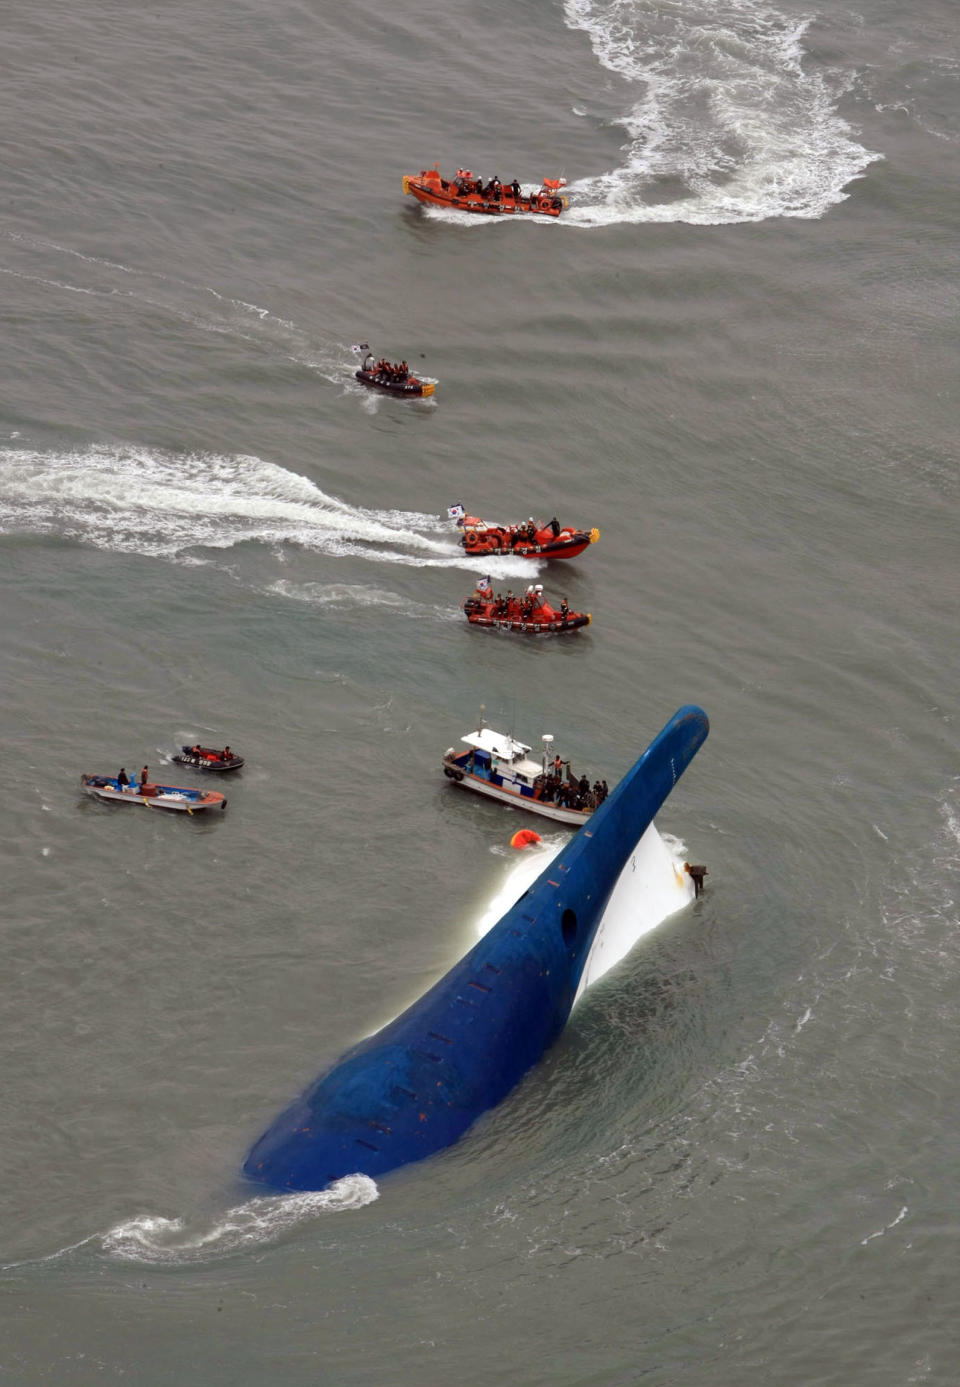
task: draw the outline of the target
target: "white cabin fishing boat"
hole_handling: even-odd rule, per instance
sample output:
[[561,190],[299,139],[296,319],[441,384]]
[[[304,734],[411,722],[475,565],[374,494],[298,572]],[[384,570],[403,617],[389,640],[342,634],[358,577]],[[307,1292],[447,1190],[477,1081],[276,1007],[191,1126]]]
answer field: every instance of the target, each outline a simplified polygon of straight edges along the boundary
[[454,784],[515,807],[561,823],[580,825],[588,819],[599,801],[597,794],[584,778],[578,780],[571,772],[569,763],[552,754],[553,735],[544,734],[542,760],[532,759],[530,746],[484,725],[482,717],[480,727],[460,738],[467,748],[461,752],[450,746],[443,757],[443,772]]

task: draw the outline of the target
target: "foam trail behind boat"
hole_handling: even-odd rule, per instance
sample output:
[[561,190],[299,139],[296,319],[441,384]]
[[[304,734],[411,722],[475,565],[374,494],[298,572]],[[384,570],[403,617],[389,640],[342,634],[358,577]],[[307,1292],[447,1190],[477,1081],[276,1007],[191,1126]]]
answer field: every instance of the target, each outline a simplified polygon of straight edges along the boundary
[[[347,556],[408,567],[454,567],[476,572],[477,562],[461,548],[448,523],[434,515],[353,505],[323,491],[311,478],[259,457],[169,453],[133,446],[100,444],[68,453],[9,448],[0,449],[0,529],[57,536],[115,551],[188,562],[198,550],[223,551],[252,542],[277,547],[292,545],[336,558]],[[531,574],[537,570],[530,560],[508,556],[489,560],[487,565],[498,578]]]
[[679,710],[579,833],[489,933],[426,994],[386,1027],[358,1044],[280,1115],[249,1153],[242,1169],[249,1178],[279,1189],[318,1189],[350,1172],[377,1175],[432,1154],[457,1141],[479,1116],[502,1100],[562,1031],[576,996],[606,906],[630,854],[707,735],[709,725],[703,710],[689,705]]

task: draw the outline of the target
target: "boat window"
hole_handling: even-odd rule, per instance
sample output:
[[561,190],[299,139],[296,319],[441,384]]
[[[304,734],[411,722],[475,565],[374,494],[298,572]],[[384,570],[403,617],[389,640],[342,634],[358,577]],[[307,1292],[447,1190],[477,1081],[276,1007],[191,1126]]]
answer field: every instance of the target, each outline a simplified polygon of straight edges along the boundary
[[569,946],[573,944],[576,938],[578,924],[575,912],[572,909],[568,908],[563,911],[561,919],[562,936],[565,943]]

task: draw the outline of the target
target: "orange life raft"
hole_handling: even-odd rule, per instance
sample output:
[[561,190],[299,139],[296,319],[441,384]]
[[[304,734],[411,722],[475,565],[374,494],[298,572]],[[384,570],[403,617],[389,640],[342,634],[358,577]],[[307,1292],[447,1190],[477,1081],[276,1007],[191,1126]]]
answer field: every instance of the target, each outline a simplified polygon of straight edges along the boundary
[[544,599],[542,585],[528,587],[523,597],[496,598],[487,581],[482,581],[462,606],[470,624],[474,625],[529,634],[560,634],[574,631],[590,624],[592,618],[589,613],[575,612],[565,608],[565,603],[557,610]]
[[460,542],[467,552],[481,557],[492,554],[509,553],[523,557],[556,559],[578,557],[590,544],[599,540],[599,531],[596,527],[586,531],[560,526],[555,520],[544,526],[532,521],[525,525],[488,525],[477,516],[464,516],[456,523],[463,533]]
[[444,178],[435,164],[434,169],[422,170],[419,175],[403,175],[403,193],[414,197],[423,204],[490,216],[532,214],[557,218],[569,203],[561,192],[566,180],[545,178],[539,188],[529,193],[517,190],[520,185],[502,184],[494,178],[486,186],[468,170],[459,169],[453,179]]

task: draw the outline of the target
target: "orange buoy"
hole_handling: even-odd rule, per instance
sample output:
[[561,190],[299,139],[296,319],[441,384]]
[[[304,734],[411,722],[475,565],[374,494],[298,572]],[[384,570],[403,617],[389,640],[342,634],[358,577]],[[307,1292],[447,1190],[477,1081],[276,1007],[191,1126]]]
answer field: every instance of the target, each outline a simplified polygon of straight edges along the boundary
[[510,841],[510,846],[516,849],[521,849],[526,847],[533,843],[539,843],[541,840],[541,836],[531,829],[521,829],[514,834]]

